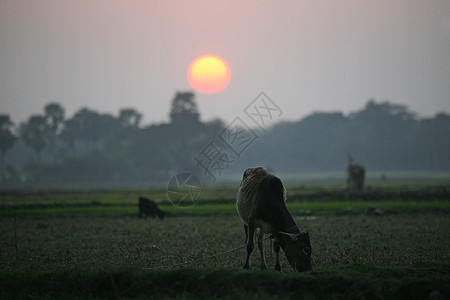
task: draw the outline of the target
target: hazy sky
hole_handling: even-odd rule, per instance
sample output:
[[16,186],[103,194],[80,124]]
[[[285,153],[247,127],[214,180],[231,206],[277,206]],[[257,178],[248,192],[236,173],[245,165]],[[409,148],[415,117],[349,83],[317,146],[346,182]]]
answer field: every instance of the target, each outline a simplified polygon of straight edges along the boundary
[[117,113],[120,108],[134,107],[145,115],[145,123],[166,121],[175,91],[190,90],[186,74],[191,59],[206,53],[214,53],[226,59],[231,67],[232,79],[227,89],[216,95],[197,94],[197,101],[204,120],[220,117],[228,121],[241,114],[243,109],[261,90],[267,93],[284,112],[284,119],[297,120],[314,111],[342,111],[347,113],[359,109],[371,98],[405,104],[422,116],[434,115],[438,111],[450,111],[450,0],[424,0],[262,1],[209,1],[89,0],[0,0],[0,112],[9,113],[16,123],[24,120],[32,113],[41,112],[46,102],[57,101],[65,107],[68,117],[84,106],[103,112]]

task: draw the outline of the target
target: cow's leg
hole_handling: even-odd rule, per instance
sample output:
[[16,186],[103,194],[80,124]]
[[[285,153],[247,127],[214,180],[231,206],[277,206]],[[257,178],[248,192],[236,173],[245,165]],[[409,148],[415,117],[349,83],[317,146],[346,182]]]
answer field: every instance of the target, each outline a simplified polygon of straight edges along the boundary
[[276,258],[275,266],[275,270],[280,271],[281,271],[280,263],[279,260],[279,256],[280,246],[276,238],[275,238],[273,242],[273,246],[275,253],[275,260]]
[[248,225],[246,224],[244,224],[245,239],[245,241],[246,245],[247,244],[248,234]]
[[266,261],[265,261],[263,244],[264,232],[259,228],[257,237],[259,252],[260,250],[261,260],[261,268],[262,270],[266,270],[267,268]]
[[270,239],[270,246],[269,244],[270,250],[270,257],[274,256],[273,255],[273,240],[274,238],[271,234]]
[[248,223],[248,228],[247,241],[246,245],[247,253],[246,261],[244,267],[244,269],[251,269],[250,262],[250,256],[254,249],[254,240],[255,224],[254,220],[251,217]]

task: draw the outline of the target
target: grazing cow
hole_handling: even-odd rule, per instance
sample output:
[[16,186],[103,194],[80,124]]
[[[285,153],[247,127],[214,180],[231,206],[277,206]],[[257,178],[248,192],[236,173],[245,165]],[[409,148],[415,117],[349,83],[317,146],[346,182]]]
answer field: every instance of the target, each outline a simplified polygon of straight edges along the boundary
[[155,202],[144,197],[139,197],[139,212],[138,217],[140,218],[150,216],[153,218],[157,215],[160,219],[164,219],[165,212],[161,211],[157,206]]
[[280,247],[283,249],[291,266],[299,272],[311,270],[311,246],[308,232],[301,232],[290,214],[285,204],[286,196],[286,191],[280,179],[274,176],[266,169],[262,167],[248,168],[244,173],[237,197],[237,210],[240,218],[244,225],[244,229],[246,237],[247,256],[244,268],[250,270],[250,256],[254,248],[254,235],[256,231],[258,246],[261,256],[261,269],[267,269],[263,248],[263,242],[264,234],[270,234],[274,241],[274,247],[276,258],[275,269],[280,271],[279,254]]

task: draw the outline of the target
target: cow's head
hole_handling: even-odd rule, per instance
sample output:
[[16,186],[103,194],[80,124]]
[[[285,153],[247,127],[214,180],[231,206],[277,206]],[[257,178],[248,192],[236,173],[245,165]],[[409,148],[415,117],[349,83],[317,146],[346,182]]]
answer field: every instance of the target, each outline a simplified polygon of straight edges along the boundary
[[263,167],[259,166],[257,167],[249,168],[245,170],[243,176],[241,184],[248,178],[251,177],[257,177],[262,178],[272,173],[267,169]]
[[280,232],[281,237],[284,241],[281,244],[288,260],[291,266],[299,272],[308,271],[312,269],[311,260],[311,254],[312,250],[309,236],[309,232],[300,232],[296,234],[284,232]]

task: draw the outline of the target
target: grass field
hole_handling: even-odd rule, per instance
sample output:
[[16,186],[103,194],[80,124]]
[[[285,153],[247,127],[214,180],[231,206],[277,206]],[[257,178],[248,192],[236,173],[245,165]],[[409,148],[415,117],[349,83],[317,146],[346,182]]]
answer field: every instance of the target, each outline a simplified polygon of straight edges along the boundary
[[[301,274],[292,272],[285,257],[281,255],[282,273],[273,271],[274,259],[269,252],[269,241],[265,240],[266,258],[270,271],[259,271],[260,255],[255,251],[252,257],[253,271],[242,271],[245,256],[243,228],[236,214],[233,197],[237,187],[231,185],[205,188],[204,200],[189,208],[178,208],[162,200],[159,207],[171,214],[165,219],[137,219],[137,196],[150,194],[147,189],[95,189],[6,191],[0,195],[0,298],[60,299],[65,298],[184,298],[202,298],[259,299],[263,298],[350,299],[443,299],[450,297],[450,199],[395,200],[391,199],[379,199],[375,201],[322,199],[288,202],[290,210],[301,229],[310,232],[313,252],[313,271]],[[297,195],[313,192],[309,186],[290,186],[287,191]],[[164,188],[152,188],[152,199],[163,199]],[[324,185],[313,187],[318,190],[339,189],[335,186]],[[419,188],[433,189],[437,187],[430,184]],[[374,214],[371,207],[379,208],[379,214]],[[391,185],[386,190],[399,188]]]

